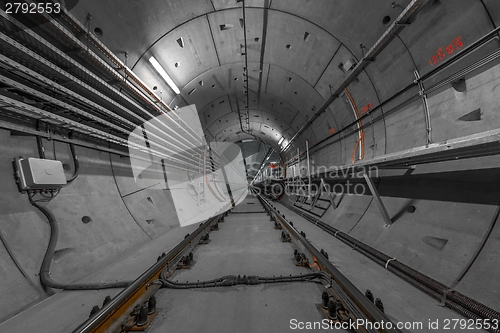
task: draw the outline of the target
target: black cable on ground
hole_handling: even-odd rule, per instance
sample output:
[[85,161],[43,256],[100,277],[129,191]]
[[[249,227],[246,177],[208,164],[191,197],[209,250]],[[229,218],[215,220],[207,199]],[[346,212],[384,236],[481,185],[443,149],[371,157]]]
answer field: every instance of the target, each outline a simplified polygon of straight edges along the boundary
[[40,278],[42,285],[56,289],[71,290],[94,290],[114,288],[124,288],[130,285],[132,281],[117,282],[109,283],[81,284],[65,284],[54,281],[50,276],[50,268],[56,247],[59,233],[58,222],[52,212],[47,208],[40,205],[33,200],[32,194],[29,194],[30,203],[45,215],[49,223],[51,230],[49,244],[42,262],[40,270]]
[[329,282],[331,281],[331,277],[327,274],[323,272],[319,272],[317,273],[311,273],[303,275],[287,276],[260,277],[254,275],[250,276],[230,275],[207,281],[190,282],[180,283],[165,279],[160,280],[162,287],[174,289],[185,289],[198,288],[219,287],[241,285],[255,285],[263,283],[304,282],[316,279],[324,279]]

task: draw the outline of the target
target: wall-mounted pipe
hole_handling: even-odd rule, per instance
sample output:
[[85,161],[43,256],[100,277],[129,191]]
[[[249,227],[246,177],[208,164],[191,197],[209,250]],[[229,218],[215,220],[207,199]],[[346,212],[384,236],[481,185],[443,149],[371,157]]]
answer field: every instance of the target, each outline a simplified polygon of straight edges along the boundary
[[[336,268],[330,261],[326,260],[323,254],[322,254],[282,216],[271,206],[269,202],[260,195],[259,197],[269,210],[273,210],[283,226],[285,227],[292,237],[298,240],[311,255],[313,255],[321,269],[328,273],[356,305],[368,319],[374,322],[391,322],[391,320],[371,303],[359,289]],[[394,324],[392,329],[387,328],[380,330],[388,333],[392,332],[397,333],[402,333]]]

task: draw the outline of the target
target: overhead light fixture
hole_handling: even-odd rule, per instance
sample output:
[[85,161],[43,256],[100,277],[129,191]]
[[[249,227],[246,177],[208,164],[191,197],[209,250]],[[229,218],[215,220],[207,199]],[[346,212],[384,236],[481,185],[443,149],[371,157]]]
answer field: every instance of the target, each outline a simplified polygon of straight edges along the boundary
[[280,137],[282,138],[278,141],[278,145],[282,145],[280,144],[284,141],[284,137]]
[[158,62],[154,56],[149,57],[149,61],[151,64],[160,75],[167,83],[170,87],[176,94],[180,94],[180,90],[179,89],[164,69]]

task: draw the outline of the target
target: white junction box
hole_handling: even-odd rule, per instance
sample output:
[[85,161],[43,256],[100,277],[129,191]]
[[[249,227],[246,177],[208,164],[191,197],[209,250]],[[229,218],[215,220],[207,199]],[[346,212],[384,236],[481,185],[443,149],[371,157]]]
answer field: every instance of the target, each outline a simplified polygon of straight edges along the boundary
[[61,161],[35,158],[18,158],[14,161],[19,182],[19,186],[21,191],[40,189],[58,189],[67,184],[66,179]]

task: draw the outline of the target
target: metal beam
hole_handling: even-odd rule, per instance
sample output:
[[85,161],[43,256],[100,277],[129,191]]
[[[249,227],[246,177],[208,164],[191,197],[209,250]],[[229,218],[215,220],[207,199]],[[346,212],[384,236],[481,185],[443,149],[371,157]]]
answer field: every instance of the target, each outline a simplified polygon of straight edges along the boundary
[[337,209],[337,205],[335,203],[336,193],[334,192],[326,192],[327,191],[327,187],[323,177],[320,179],[321,183],[321,188],[325,190],[326,193],[327,193],[331,204],[334,209]]
[[380,211],[385,222],[385,227],[388,228],[392,225],[392,221],[387,211],[375,186],[375,185],[367,172],[365,171],[363,175],[370,190],[373,196]]

